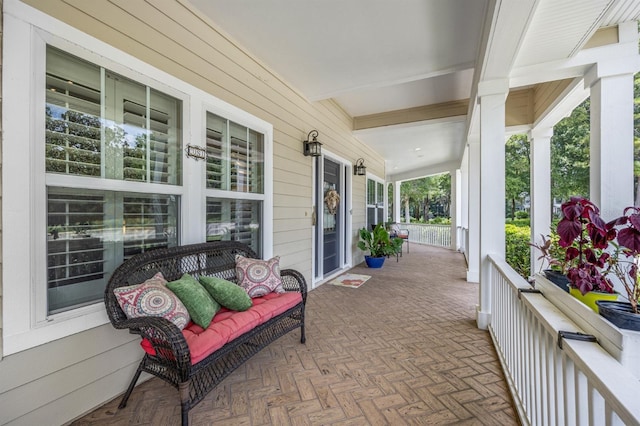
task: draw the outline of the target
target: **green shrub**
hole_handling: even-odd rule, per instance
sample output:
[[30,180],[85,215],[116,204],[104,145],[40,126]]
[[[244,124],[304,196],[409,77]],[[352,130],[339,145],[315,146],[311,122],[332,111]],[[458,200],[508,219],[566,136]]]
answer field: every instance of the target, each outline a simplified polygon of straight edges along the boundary
[[451,219],[447,217],[436,217],[434,218],[429,220],[428,223],[431,224],[442,224],[447,225],[451,224]]
[[527,226],[517,226],[511,223],[505,224],[506,262],[518,273],[526,279],[530,276],[530,248],[529,244],[530,240],[530,228]]
[[529,228],[530,226],[530,220],[529,218],[521,219],[513,219],[506,218],[505,223],[513,225],[517,227],[522,227]]
[[528,219],[529,217],[529,213],[526,211],[517,211],[515,214],[516,219]]

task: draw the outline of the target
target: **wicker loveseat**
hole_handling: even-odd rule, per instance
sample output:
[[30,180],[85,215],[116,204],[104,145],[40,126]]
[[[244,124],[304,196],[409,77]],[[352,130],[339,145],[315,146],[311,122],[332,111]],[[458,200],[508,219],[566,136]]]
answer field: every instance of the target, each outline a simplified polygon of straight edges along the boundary
[[[236,283],[235,259],[236,253],[248,258],[258,258],[248,246],[237,242],[220,241],[155,250],[134,256],[126,261],[115,270],[105,290],[105,305],[112,324],[116,329],[129,329],[130,333],[139,334],[143,339],[142,344],[145,354],[118,408],[124,408],[142,371],[156,376],[176,387],[180,395],[183,425],[188,425],[188,411],[204,398],[208,392],[245,361],[272,342],[295,328],[301,328],[301,343],[305,343],[304,324],[304,309],[307,291],[305,278],[295,270],[281,270],[282,285],[286,293],[273,295],[296,300],[288,303],[284,312],[268,312],[273,300],[266,300],[261,305],[256,306],[259,301],[253,299],[253,306],[247,311],[236,314],[250,315],[252,308],[260,311],[253,313],[255,317],[266,318],[249,330],[243,329],[230,338],[228,342],[201,359],[195,360],[190,348],[192,340],[186,339],[186,329],[181,331],[175,324],[165,318],[148,316],[128,319],[114,295],[113,289],[141,283],[161,272],[168,281],[179,279],[185,273],[197,278],[203,276],[214,276]],[[210,334],[201,333],[210,340],[209,345],[220,346]],[[199,351],[202,355],[203,337],[199,339]],[[236,312],[225,312],[226,317]],[[284,309],[280,304],[279,311]]]

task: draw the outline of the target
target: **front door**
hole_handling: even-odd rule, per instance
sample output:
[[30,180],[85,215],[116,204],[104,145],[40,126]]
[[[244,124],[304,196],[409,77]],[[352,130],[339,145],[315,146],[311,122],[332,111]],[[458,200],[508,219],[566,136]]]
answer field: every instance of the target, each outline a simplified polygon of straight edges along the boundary
[[342,217],[342,203],[344,203],[341,194],[341,165],[325,157],[323,166],[324,166],[322,190],[322,200],[318,200],[317,206],[322,206],[322,213],[323,217],[322,226],[322,251],[323,255],[322,266],[323,275],[325,276],[340,268],[340,241]]

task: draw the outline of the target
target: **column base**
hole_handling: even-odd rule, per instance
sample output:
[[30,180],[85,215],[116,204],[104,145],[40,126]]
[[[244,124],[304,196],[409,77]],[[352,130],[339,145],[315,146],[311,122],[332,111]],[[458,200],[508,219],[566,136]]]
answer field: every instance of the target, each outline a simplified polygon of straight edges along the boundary
[[483,330],[487,330],[491,322],[491,313],[489,312],[484,312],[480,311],[480,307],[476,304],[476,319],[478,328]]

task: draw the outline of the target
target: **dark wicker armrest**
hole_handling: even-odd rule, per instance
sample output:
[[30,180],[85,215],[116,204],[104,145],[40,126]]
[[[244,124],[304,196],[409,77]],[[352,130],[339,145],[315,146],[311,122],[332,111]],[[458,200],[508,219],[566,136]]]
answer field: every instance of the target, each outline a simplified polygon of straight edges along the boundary
[[138,334],[142,337],[147,339],[155,351],[155,355],[148,355],[154,358],[165,364],[172,365],[185,380],[189,377],[191,365],[190,351],[186,341],[182,333],[178,327],[167,319],[160,317],[140,317],[123,320],[119,322],[115,327],[123,329],[128,328],[131,334]]
[[306,303],[307,290],[307,286],[306,281],[303,275],[297,271],[292,269],[285,269],[280,271],[280,273],[283,283],[283,288],[287,291],[296,291],[302,293],[303,304]]

